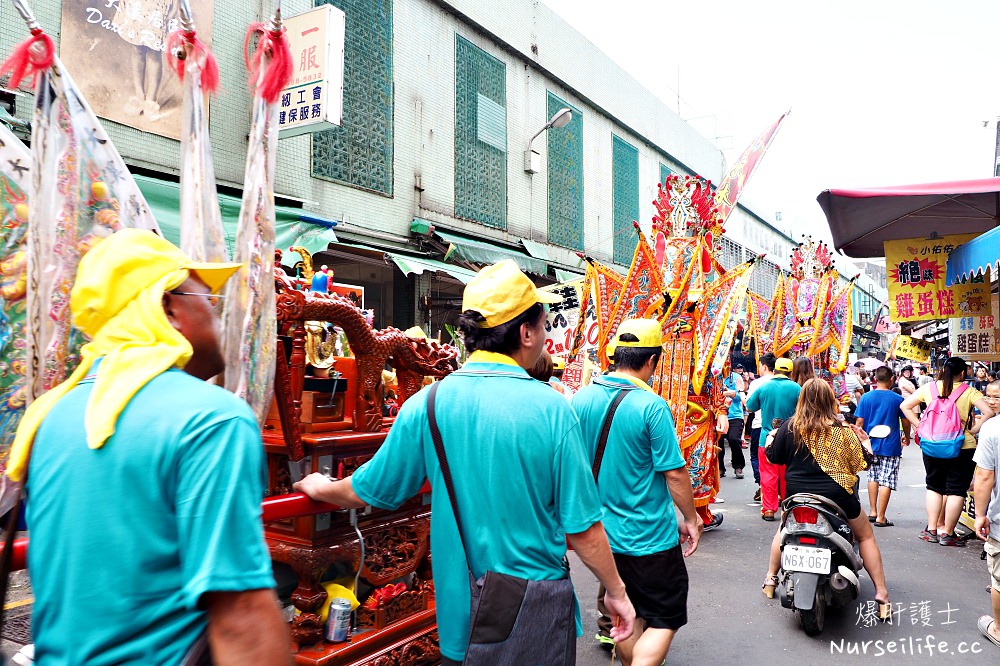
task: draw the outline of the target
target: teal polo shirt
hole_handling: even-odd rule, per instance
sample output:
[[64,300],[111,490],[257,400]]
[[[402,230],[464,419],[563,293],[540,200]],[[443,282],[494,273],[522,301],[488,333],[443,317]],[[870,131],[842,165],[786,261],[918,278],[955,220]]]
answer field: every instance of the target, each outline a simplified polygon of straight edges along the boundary
[[[566,398],[546,384],[533,379],[507,356],[476,351],[464,366],[441,381],[436,398],[436,415],[456,490],[472,571],[477,578],[489,570],[535,580],[565,579],[566,534],[583,532],[602,519],[602,510],[589,465],[584,456],[579,423]],[[470,589],[467,562],[429,429],[425,389],[405,402],[385,441],[374,457],[351,476],[354,491],[365,503],[392,510],[418,493],[426,477],[434,490],[431,501],[431,541],[440,645],[443,655],[458,662],[464,658],[470,626]]]
[[[732,400],[726,417],[730,420],[743,420],[745,416],[743,409],[743,405],[739,393],[731,398]],[[737,391],[737,377],[736,373],[731,373],[724,381],[724,389]]]
[[249,406],[230,392],[173,368],[155,377],[132,398],[118,419],[115,432],[100,449],[88,449],[83,417],[94,383],[87,378],[54,405],[36,434],[27,480],[27,520],[32,534],[28,562],[35,599],[33,625],[37,663],[52,666],[178,664],[208,623],[199,601],[204,592],[234,592],[275,587],[270,558],[264,539],[261,512],[266,473],[259,427]]
[[622,390],[629,391],[614,415],[598,479],[598,489],[605,512],[604,522],[612,552],[637,556],[660,552],[678,546],[679,538],[674,505],[663,472],[684,467],[685,463],[677,438],[671,413],[663,398],[620,375],[614,373],[597,378],[573,397],[571,404],[580,420],[587,460],[593,463],[601,431],[612,400]]
[[764,447],[767,435],[771,432],[773,419],[788,419],[794,414],[801,387],[787,376],[780,374],[775,374],[772,379],[760,386],[749,398],[746,406],[748,411],[756,411],[760,410],[762,419],[760,437],[758,444]]

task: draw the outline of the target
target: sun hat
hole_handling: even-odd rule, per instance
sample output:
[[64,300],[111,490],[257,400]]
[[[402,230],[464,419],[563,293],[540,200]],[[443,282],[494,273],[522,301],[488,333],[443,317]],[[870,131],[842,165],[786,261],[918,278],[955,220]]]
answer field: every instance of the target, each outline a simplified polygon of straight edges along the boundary
[[485,322],[480,325],[484,328],[494,328],[510,321],[526,311],[536,303],[558,303],[562,301],[562,297],[556,294],[538,290],[532,282],[518,267],[514,261],[508,259],[483,268],[477,274],[466,286],[463,294],[462,311],[474,310],[484,317]]
[[151,231],[130,228],[118,231],[98,243],[81,258],[70,300],[74,325],[90,337],[94,336],[104,324],[116,315],[141,292],[174,271],[186,270],[194,274],[206,284],[212,293],[216,293],[240,267],[240,263],[210,263],[193,261],[177,247]]

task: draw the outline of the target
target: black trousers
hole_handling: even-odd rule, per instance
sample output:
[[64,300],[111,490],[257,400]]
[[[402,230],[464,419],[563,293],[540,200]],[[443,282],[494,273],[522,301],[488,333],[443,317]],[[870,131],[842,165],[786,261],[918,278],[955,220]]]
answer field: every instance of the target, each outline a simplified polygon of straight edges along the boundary
[[728,441],[731,454],[731,463],[733,468],[742,470],[746,466],[746,461],[743,453],[742,442],[744,423],[743,419],[729,419],[729,431],[719,439],[719,463],[720,473],[725,471],[726,467],[724,462],[725,452],[725,443]]
[[758,443],[761,432],[761,428],[752,428],[751,431],[750,457],[755,481],[758,485],[760,484],[759,461],[759,450]]

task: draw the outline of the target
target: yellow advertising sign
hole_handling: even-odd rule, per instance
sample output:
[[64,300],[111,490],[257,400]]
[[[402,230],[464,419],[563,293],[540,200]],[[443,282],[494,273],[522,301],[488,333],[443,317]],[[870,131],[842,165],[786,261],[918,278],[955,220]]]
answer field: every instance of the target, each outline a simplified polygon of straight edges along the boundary
[[989,310],[989,281],[980,278],[950,287],[946,286],[946,264],[948,255],[955,247],[974,238],[978,234],[959,234],[930,239],[921,238],[886,241],[884,245],[888,283],[890,319],[895,322],[917,321],[970,316],[987,314]]
[[931,344],[921,339],[913,338],[902,334],[897,337],[894,348],[893,355],[899,359],[906,359],[922,363],[929,363],[931,351]]

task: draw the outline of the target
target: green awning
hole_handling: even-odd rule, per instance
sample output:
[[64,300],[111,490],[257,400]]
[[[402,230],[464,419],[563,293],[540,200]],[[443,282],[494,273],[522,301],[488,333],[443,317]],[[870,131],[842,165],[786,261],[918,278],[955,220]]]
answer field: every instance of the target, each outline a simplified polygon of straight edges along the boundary
[[548,253],[547,247],[543,244],[527,239],[520,239],[520,241],[529,255],[537,259],[548,261],[551,259]]
[[[311,254],[325,250],[331,242],[337,242],[337,237],[327,221],[298,208],[276,205],[276,222],[275,226],[276,248],[286,251],[291,246],[303,246]],[[146,200],[165,238],[176,245],[180,244],[180,187],[178,183],[137,175],[135,179]],[[236,197],[219,193],[219,200],[228,251],[232,257],[236,237],[241,200]]]
[[546,277],[549,267],[545,261],[537,259],[515,250],[502,247],[487,241],[468,238],[441,231],[435,229],[434,233],[441,241],[450,245],[446,258],[454,256],[476,264],[492,264],[507,259],[513,259],[522,270]]
[[557,283],[562,283],[582,279],[585,274],[583,273],[577,273],[560,269],[554,269]]
[[0,105],[0,121],[12,128],[30,129],[30,123],[31,122],[19,119],[9,113],[6,108]]
[[405,275],[416,274],[421,274],[426,271],[443,272],[464,283],[468,283],[476,274],[475,272],[458,266],[427,258],[419,258],[393,253],[386,253]]

